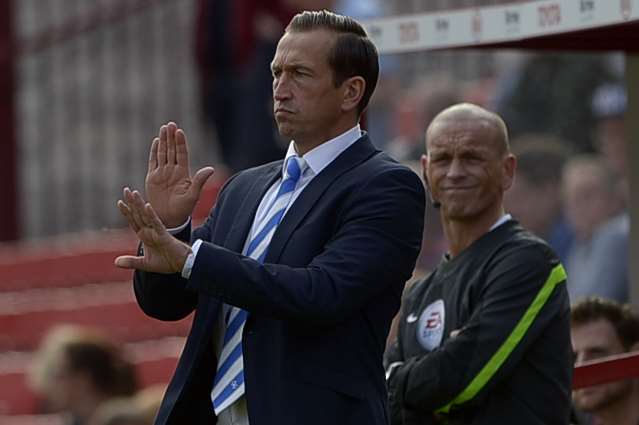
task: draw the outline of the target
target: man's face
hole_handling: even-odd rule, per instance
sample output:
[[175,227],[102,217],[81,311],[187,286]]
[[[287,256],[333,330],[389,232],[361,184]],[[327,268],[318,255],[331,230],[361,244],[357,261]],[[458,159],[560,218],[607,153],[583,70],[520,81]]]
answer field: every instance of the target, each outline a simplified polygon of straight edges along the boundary
[[336,35],[325,29],[300,32],[287,32],[280,40],[271,66],[273,79],[274,115],[280,134],[287,138],[303,144],[322,142],[331,138],[342,115],[342,88],[334,85],[333,72],[328,63],[328,54],[336,39]]
[[628,155],[628,148],[625,130],[625,122],[623,118],[618,117],[603,119],[598,122],[595,127],[595,139],[596,145],[610,168],[623,177],[627,177]]
[[512,155],[503,153],[496,139],[496,130],[482,120],[448,120],[434,125],[429,132],[428,149],[425,176],[434,199],[440,202],[442,214],[448,219],[460,221],[475,219],[488,211],[501,206],[503,192],[511,185],[514,171],[514,159]]
[[[575,366],[579,365],[586,361],[626,352],[614,328],[608,320],[600,319],[588,323],[572,327],[571,332],[572,345],[575,355]],[[579,389],[573,392],[573,397],[576,404],[581,410],[595,414],[620,399],[628,395],[632,389],[632,381],[626,380]]]
[[518,173],[512,186],[505,194],[505,208],[525,227],[541,237],[548,237],[552,226],[559,213],[560,207],[559,193],[560,189],[553,183],[535,184],[522,173]]
[[609,190],[604,185],[603,178],[598,170],[585,165],[571,168],[564,173],[563,186],[564,211],[575,231],[577,238],[581,240],[589,239],[593,231],[611,216],[611,203],[614,202]]

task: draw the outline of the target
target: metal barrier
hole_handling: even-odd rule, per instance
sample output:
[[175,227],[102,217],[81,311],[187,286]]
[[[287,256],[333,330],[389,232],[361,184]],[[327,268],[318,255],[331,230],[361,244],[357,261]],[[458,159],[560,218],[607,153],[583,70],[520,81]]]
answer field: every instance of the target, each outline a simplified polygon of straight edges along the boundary
[[574,368],[573,383],[573,389],[577,389],[620,380],[639,377],[639,352],[631,352],[594,360],[586,362]]
[[163,122],[174,120],[188,132],[196,165],[215,162],[214,144],[199,119],[199,99],[193,54],[194,25],[196,2],[188,0],[114,0],[104,1],[22,0],[14,3],[17,36],[16,63],[16,103],[18,162],[18,215],[21,219],[20,238],[31,238],[92,229],[124,226],[115,205],[123,185],[142,186],[150,142]]

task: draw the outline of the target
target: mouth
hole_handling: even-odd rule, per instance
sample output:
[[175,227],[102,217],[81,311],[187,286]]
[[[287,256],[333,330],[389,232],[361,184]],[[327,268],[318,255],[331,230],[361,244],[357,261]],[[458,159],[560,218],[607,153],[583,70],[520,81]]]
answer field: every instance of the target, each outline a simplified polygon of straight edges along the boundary
[[289,110],[284,108],[279,107],[275,109],[274,114],[292,114],[293,112]]
[[458,186],[454,187],[445,187],[441,189],[442,191],[449,192],[469,191],[475,189],[475,186]]

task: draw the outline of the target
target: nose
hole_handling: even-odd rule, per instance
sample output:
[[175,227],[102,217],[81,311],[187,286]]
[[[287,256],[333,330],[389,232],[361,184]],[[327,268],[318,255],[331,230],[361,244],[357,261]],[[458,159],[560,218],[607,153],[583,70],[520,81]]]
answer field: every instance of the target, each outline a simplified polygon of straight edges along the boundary
[[274,100],[279,101],[285,100],[291,97],[287,76],[286,78],[285,73],[283,73],[278,76],[273,78],[273,96]]
[[465,174],[465,169],[462,162],[459,158],[454,157],[451,161],[446,175],[450,178],[456,178],[463,177]]

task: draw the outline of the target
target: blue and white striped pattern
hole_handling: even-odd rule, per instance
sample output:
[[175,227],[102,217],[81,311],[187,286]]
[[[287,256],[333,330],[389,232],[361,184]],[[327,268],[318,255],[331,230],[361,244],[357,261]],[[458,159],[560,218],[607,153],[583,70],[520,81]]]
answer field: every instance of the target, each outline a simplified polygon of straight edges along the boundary
[[[232,307],[226,321],[226,329],[211,397],[216,415],[236,401],[245,392],[242,349],[242,333],[248,314],[245,310],[236,307]],[[266,255],[267,249],[273,235],[287,208],[302,172],[299,161],[304,165],[303,160],[295,155],[288,159],[286,167],[286,173],[273,202],[260,222],[254,235],[248,246],[245,254],[262,263]]]

